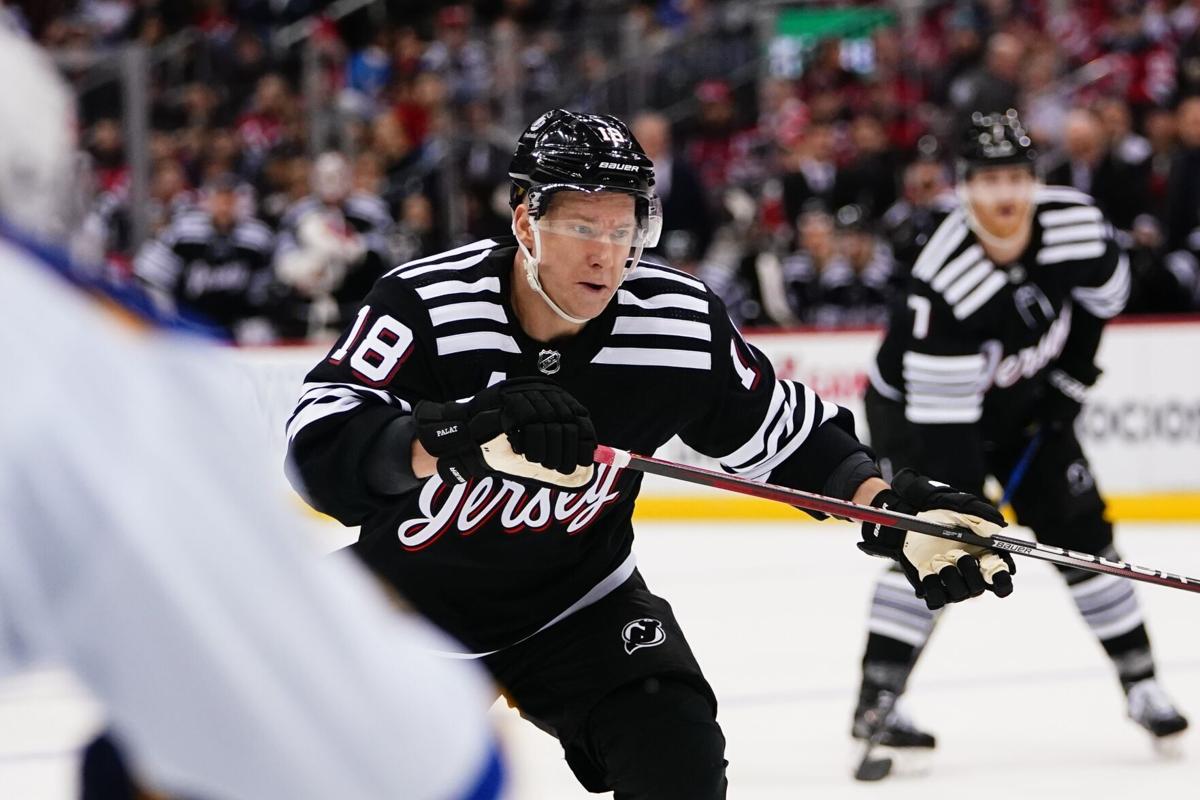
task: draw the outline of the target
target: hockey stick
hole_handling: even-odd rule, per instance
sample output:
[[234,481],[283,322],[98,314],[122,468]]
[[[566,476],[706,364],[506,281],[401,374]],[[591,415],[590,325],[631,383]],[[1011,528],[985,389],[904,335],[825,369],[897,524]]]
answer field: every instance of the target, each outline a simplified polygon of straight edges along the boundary
[[964,528],[946,526],[910,515],[863,505],[777,485],[763,483],[702,468],[634,454],[624,450],[601,445],[595,450],[595,462],[619,468],[627,468],[778,502],[848,520],[873,523],[972,545],[1029,557],[1088,572],[1111,574],[1125,578],[1200,593],[1200,578],[1193,578],[1120,561],[1111,561],[1101,556],[1077,552],[998,534],[991,537],[982,536]]
[[997,507],[1002,509],[1004,505],[1011,503],[1011,499],[1022,482],[1029,467],[1041,444],[1042,434],[1040,429],[1026,446],[1018,462],[1012,470]]
[[[863,747],[861,756],[853,774],[855,780],[866,782],[879,781],[890,775],[895,761],[891,756],[875,757],[876,751],[888,731],[888,721],[903,689],[903,685],[895,692],[886,692],[874,719],[870,720],[870,731]],[[1009,476],[997,506],[1001,508],[1009,503],[1024,479],[1029,467],[1041,444],[1042,434],[1040,429],[1028,443]],[[914,652],[904,679],[905,684],[919,654],[919,649]]]

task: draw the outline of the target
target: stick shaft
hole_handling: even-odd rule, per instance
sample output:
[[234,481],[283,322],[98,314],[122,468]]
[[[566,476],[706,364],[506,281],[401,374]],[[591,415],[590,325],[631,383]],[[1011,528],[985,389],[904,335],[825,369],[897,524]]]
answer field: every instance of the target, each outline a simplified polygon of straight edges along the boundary
[[1123,561],[1111,561],[1100,556],[1077,552],[998,534],[991,537],[985,537],[963,528],[945,526],[907,514],[867,506],[786,487],[755,481],[702,468],[634,454],[627,451],[601,445],[596,448],[595,462],[662,476],[779,502],[807,510],[820,512],[844,519],[877,524],[1029,557],[1089,572],[1111,574],[1125,578],[1200,593],[1200,580],[1156,569],[1134,565]]

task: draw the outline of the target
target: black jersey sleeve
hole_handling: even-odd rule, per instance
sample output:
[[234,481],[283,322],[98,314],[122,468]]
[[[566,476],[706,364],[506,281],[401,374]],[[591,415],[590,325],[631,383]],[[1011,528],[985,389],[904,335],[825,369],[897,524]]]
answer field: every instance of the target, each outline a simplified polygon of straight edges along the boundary
[[[1059,273],[1068,286],[1073,303],[1070,335],[1054,366],[1085,385],[1091,385],[1098,374],[1094,361],[1104,323],[1119,314],[1128,303],[1131,287],[1131,275],[1127,255],[1119,249],[1112,227],[1099,209],[1089,202],[1061,203],[1039,212],[1044,244],[1037,256],[1038,266]],[[1063,189],[1052,187],[1042,190],[1042,194],[1057,197],[1055,192],[1071,198]]]
[[720,300],[712,294],[712,337],[713,389],[700,407],[702,412],[681,431],[681,440],[701,453],[718,459],[724,471],[761,481],[770,481],[808,491],[821,492],[834,471],[857,452],[870,452],[855,436],[851,412],[823,399],[799,382],[779,379],[766,355],[745,341],[730,321]]
[[368,487],[365,471],[373,444],[385,427],[402,416],[410,415],[415,402],[433,396],[435,381],[425,343],[430,340],[428,313],[404,282],[384,279],[367,295],[355,318],[327,356],[307,375],[298,404],[287,424],[289,478],[314,507],[348,525],[360,524],[372,511],[396,498],[377,494]]

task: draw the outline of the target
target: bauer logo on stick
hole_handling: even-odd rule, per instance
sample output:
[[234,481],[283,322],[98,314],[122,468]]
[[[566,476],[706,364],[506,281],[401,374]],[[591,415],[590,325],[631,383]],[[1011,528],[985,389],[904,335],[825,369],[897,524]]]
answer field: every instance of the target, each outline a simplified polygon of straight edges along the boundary
[[648,618],[643,618],[626,623],[622,631],[622,638],[625,643],[625,650],[627,654],[632,654],[636,649],[655,646],[663,643],[666,637],[660,621]]

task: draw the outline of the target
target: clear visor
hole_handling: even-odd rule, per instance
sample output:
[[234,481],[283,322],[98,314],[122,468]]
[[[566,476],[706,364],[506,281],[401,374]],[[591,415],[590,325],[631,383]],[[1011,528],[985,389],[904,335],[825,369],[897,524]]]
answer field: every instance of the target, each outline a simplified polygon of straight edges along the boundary
[[[574,184],[545,185],[531,191],[529,197],[531,215],[537,220],[537,226],[542,233],[637,250],[657,245],[662,226],[661,207],[657,196],[646,196],[610,187]],[[616,194],[632,198],[632,204],[591,202],[586,199],[573,197],[566,193],[581,193],[585,195]]]

